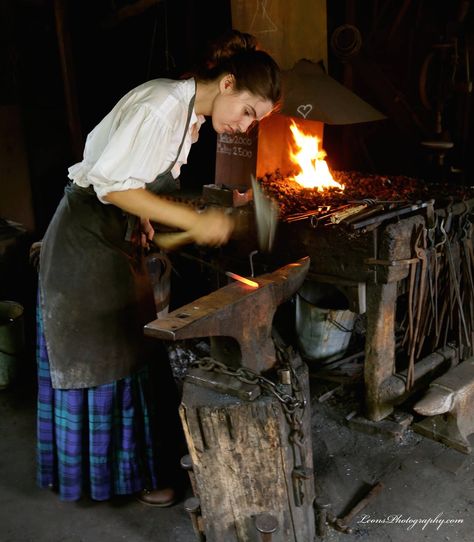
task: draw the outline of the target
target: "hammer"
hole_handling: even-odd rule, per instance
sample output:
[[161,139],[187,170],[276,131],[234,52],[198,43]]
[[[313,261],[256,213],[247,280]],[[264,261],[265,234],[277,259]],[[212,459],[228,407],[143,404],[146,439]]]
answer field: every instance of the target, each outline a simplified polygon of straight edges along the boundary
[[[251,177],[255,217],[260,250],[270,252],[272,248],[278,219],[278,204],[272,199],[264,194],[262,188],[253,175]],[[161,232],[153,234],[153,243],[163,250],[173,250],[190,243],[194,241],[189,231],[167,233]]]
[[380,493],[384,486],[382,482],[379,481],[372,487],[365,497],[360,500],[343,518],[337,518],[329,514],[327,519],[329,524],[338,531],[348,534],[352,534],[353,530],[349,525],[355,516],[365,508],[370,503],[372,499]]

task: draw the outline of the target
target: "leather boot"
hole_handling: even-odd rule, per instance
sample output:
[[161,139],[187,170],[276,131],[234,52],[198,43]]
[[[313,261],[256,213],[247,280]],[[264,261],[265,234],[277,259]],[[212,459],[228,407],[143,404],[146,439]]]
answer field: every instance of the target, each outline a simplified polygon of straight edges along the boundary
[[152,490],[145,489],[140,492],[136,497],[138,501],[142,503],[150,506],[159,507],[167,507],[172,505],[177,502],[177,493],[173,488],[169,487],[169,488],[156,489]]

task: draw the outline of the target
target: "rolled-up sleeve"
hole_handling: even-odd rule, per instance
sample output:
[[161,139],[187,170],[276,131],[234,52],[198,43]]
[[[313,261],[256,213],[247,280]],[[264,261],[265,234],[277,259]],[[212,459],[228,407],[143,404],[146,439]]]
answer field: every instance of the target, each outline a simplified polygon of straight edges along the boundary
[[110,192],[144,188],[147,182],[152,182],[160,172],[165,170],[174,158],[170,153],[170,142],[173,136],[173,128],[168,119],[163,118],[145,104],[135,104],[111,128],[111,135],[101,153],[88,173],[88,180],[93,186],[98,197],[103,203],[107,203],[103,198]]

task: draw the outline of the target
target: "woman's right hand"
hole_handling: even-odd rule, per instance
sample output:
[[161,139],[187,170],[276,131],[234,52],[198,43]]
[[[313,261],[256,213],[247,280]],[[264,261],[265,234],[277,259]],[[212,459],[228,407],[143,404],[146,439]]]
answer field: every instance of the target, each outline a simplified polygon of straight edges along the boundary
[[186,232],[192,240],[198,244],[214,246],[219,246],[227,242],[234,228],[234,220],[221,209],[210,208],[201,213],[197,213],[190,205],[172,201],[144,189],[129,189],[131,190],[109,192],[103,199],[108,202],[115,205],[125,211],[167,226]]
[[234,220],[227,214],[221,210],[215,209],[207,209],[206,211],[197,214],[195,222],[192,227],[188,230],[193,239],[197,244],[215,246],[219,246],[227,242],[234,228]]

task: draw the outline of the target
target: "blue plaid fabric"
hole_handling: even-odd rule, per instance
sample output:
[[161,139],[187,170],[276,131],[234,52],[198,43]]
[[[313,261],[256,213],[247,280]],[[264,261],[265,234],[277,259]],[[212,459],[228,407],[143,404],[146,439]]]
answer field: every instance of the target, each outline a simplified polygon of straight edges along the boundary
[[57,489],[62,500],[78,500],[85,492],[94,500],[107,500],[113,495],[132,494],[146,487],[153,488],[158,487],[156,447],[152,434],[152,425],[150,413],[150,402],[153,398],[150,392],[148,368],[133,375],[115,382],[87,389],[52,389],[48,357],[42,324],[41,312],[38,306],[37,315],[38,410],[37,423],[37,482],[39,486]]

